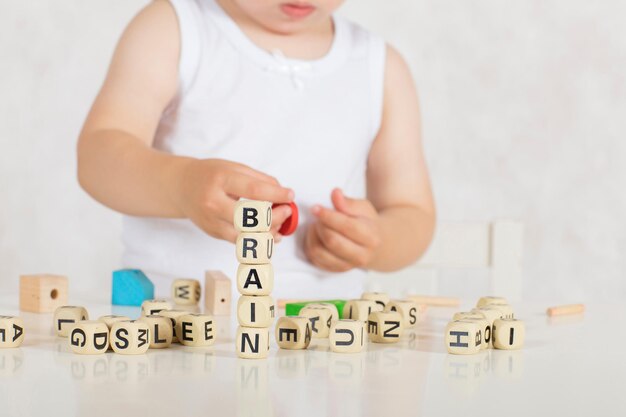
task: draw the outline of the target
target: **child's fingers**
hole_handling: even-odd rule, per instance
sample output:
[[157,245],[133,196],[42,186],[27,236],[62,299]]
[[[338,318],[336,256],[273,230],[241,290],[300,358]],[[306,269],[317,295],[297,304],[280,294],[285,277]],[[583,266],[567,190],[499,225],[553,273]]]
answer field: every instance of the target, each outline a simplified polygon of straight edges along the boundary
[[356,219],[339,212],[319,206],[314,206],[312,210],[313,214],[318,218],[321,224],[349,238],[358,244],[366,247],[370,247],[371,241],[371,232],[362,219]]
[[280,185],[277,179],[260,171],[255,170],[248,166],[240,163],[232,162],[233,165],[237,171],[241,173],[258,179],[275,185]]
[[213,219],[211,220],[208,216],[204,216],[199,220],[194,221],[195,224],[207,234],[216,238],[235,243],[238,233],[235,229],[233,225],[232,220],[229,222],[219,219]]
[[368,251],[363,247],[358,245],[349,239],[330,228],[320,225],[316,229],[316,230],[320,240],[326,249],[332,254],[351,265],[361,268],[366,267],[369,260]]
[[305,253],[312,264],[320,268],[333,272],[344,272],[352,269],[352,266],[348,263],[337,257],[331,253],[323,246],[315,229],[315,225],[311,225],[307,231],[305,242]]
[[290,205],[281,205],[273,208],[272,211],[272,229],[276,228],[277,231],[287,219],[291,216],[292,212]]
[[293,201],[294,196],[294,192],[290,189],[254,178],[248,175],[237,173],[232,173],[226,180],[224,188],[227,194],[254,200],[269,201],[275,203],[287,203]]

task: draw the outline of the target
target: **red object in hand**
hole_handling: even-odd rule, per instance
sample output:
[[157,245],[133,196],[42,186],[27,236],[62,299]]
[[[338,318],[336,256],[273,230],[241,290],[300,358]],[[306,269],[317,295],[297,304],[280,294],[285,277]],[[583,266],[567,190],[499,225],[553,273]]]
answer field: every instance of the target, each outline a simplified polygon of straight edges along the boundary
[[[285,204],[290,206],[291,210],[291,216],[286,219],[281,226],[278,232],[284,236],[288,236],[292,234],[296,231],[298,225],[299,217],[297,205],[293,202]],[[274,204],[272,208],[282,205],[286,205],[284,204]]]

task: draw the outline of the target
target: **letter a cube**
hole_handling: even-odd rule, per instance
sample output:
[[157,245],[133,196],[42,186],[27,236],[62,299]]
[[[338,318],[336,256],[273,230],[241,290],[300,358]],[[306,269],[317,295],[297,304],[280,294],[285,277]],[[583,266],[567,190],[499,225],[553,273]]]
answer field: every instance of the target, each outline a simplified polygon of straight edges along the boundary
[[22,344],[24,337],[24,324],[21,318],[10,316],[0,316],[0,348],[13,348],[18,347]]

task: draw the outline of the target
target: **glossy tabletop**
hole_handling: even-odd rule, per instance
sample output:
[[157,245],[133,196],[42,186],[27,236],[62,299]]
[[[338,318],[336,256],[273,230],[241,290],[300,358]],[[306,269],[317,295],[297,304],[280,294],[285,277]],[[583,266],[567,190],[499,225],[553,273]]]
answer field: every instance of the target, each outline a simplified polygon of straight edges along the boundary
[[[19,315],[25,320],[26,340],[18,349],[0,349],[0,416],[267,416],[527,416],[548,415],[567,416],[626,416],[626,335],[621,329],[626,310],[623,306],[588,305],[586,315],[550,319],[545,314],[545,306],[516,306],[516,316],[525,320],[527,332],[525,348],[519,351],[488,350],[472,356],[447,355],[443,343],[443,330],[454,309],[430,308],[414,330],[405,333],[401,342],[391,345],[368,344],[364,352],[357,354],[330,353],[327,340],[315,339],[307,351],[281,351],[273,342],[269,358],[262,360],[238,360],[234,351],[235,317],[218,317],[216,344],[207,348],[190,348],[177,345],[165,350],[151,350],[145,355],[127,356],[110,353],[85,357],[71,353],[66,340],[52,334],[52,315],[23,313],[17,311],[17,296],[0,296],[0,314]],[[120,308],[101,303],[84,301],[92,319],[107,314],[139,315],[139,308]]]

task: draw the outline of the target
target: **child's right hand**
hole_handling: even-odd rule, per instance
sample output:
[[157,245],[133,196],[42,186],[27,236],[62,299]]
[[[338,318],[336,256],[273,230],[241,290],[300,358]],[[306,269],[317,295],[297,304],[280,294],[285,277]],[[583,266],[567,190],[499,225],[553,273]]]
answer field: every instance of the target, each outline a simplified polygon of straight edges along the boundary
[[[288,203],[294,200],[294,192],[290,189],[281,186],[275,178],[238,163],[217,159],[207,159],[201,160],[191,159],[186,161],[179,172],[175,196],[175,203],[186,216],[201,229],[211,236],[231,242],[235,242],[238,232],[234,229],[233,222],[235,203],[241,198],[265,201],[269,201],[273,203]],[[280,240],[278,230],[282,224],[291,214],[290,206],[280,206],[273,209],[272,232],[276,239]]]

